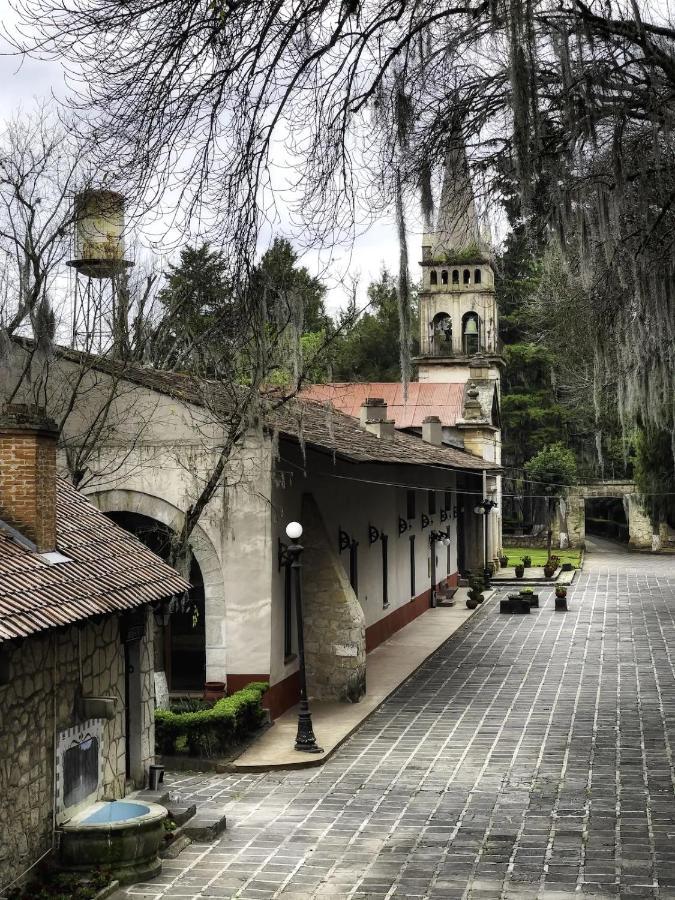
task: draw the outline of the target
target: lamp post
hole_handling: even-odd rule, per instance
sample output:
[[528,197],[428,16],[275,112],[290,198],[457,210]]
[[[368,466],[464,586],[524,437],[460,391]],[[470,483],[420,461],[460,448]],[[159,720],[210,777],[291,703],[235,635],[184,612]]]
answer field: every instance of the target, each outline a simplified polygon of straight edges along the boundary
[[485,499],[473,509],[476,514],[485,516],[483,521],[484,543],[484,578],[485,588],[489,587],[491,574],[488,565],[488,521],[487,517],[492,509],[497,507],[497,503],[489,499]]
[[317,745],[313,730],[307,695],[306,674],[304,648],[304,633],[301,578],[301,555],[304,549],[298,542],[302,535],[303,530],[301,524],[297,522],[290,522],[286,528],[286,533],[291,542],[286,549],[287,563],[291,567],[293,588],[295,597],[300,685],[300,699],[297,731],[295,745],[295,750],[308,753],[322,753],[323,749]]

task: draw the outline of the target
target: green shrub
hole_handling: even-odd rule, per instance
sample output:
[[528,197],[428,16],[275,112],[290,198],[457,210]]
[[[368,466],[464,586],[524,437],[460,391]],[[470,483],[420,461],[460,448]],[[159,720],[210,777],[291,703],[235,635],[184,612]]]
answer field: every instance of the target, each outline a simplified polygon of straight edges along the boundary
[[171,755],[177,752],[177,740],[193,756],[216,756],[223,753],[257,727],[264,717],[261,700],[269,685],[264,682],[252,682],[240,691],[216,701],[211,707],[192,711],[183,712],[161,709],[155,710],[155,732],[156,752],[163,755]]

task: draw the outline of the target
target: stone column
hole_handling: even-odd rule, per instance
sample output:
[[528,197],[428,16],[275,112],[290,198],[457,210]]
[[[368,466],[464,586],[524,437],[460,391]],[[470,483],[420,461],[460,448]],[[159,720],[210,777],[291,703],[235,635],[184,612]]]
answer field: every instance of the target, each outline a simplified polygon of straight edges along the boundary
[[363,611],[328,536],[315,500],[310,494],[304,494],[302,502],[303,547],[303,602],[305,633],[305,655],[309,696],[317,699],[356,702],[364,695],[366,687],[365,622]]

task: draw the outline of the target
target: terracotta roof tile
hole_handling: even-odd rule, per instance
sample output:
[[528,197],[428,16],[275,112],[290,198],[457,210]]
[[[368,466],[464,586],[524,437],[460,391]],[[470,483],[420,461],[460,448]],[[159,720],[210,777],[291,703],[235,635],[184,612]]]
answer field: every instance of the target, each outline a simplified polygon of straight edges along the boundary
[[[438,466],[452,469],[502,471],[499,466],[467,452],[447,447],[436,447],[423,442],[419,437],[399,432],[391,439],[381,439],[365,431],[354,418],[331,405],[303,397],[292,399],[277,407],[272,401],[279,394],[278,390],[268,395],[269,403],[261,405],[264,424],[281,435],[354,461]],[[235,385],[179,373],[132,365],[101,357],[90,356],[64,348],[58,348],[59,355],[78,364],[84,361],[88,367],[191,404],[209,408],[215,416],[222,414],[224,418],[236,407],[239,388]],[[438,409],[455,396],[455,385],[433,385],[436,390],[440,389]],[[387,383],[388,390],[402,390],[401,384]],[[458,401],[461,405],[462,389],[460,385]],[[424,415],[440,413],[425,411]]]
[[70,561],[50,565],[37,552],[32,552],[12,539],[9,533],[0,529],[0,642],[102,615],[114,613],[179,594],[189,588],[188,582],[133,536],[107,518],[65,480],[57,479],[57,549]]
[[301,391],[301,397],[331,404],[345,414],[358,417],[362,403],[368,397],[382,397],[387,404],[388,416],[395,419],[396,429],[421,428],[424,417],[431,415],[438,416],[444,426],[454,426],[462,414],[464,391],[463,384],[411,382],[408,387],[408,396],[405,400],[402,383],[370,382],[366,383],[337,383],[308,385]]

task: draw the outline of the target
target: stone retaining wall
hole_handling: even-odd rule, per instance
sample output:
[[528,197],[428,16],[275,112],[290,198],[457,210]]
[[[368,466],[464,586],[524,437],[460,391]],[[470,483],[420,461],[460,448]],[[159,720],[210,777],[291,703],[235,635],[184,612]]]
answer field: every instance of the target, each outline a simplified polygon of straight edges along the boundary
[[[0,686],[0,890],[15,878],[51,847],[55,784],[55,734],[76,724],[75,710],[80,666],[82,673],[82,691],[83,695],[113,697],[117,700],[114,718],[103,723],[103,786],[100,798],[119,798],[124,796],[126,773],[124,695],[124,648],[120,641],[118,619],[113,616],[99,623],[87,622],[81,629],[76,626],[26,639],[18,646],[1,645],[9,660],[9,683]],[[143,770],[148,766],[154,751],[154,689],[152,685],[152,637],[150,633],[137,647],[141,670],[141,708],[137,710],[140,732],[137,736]]]

